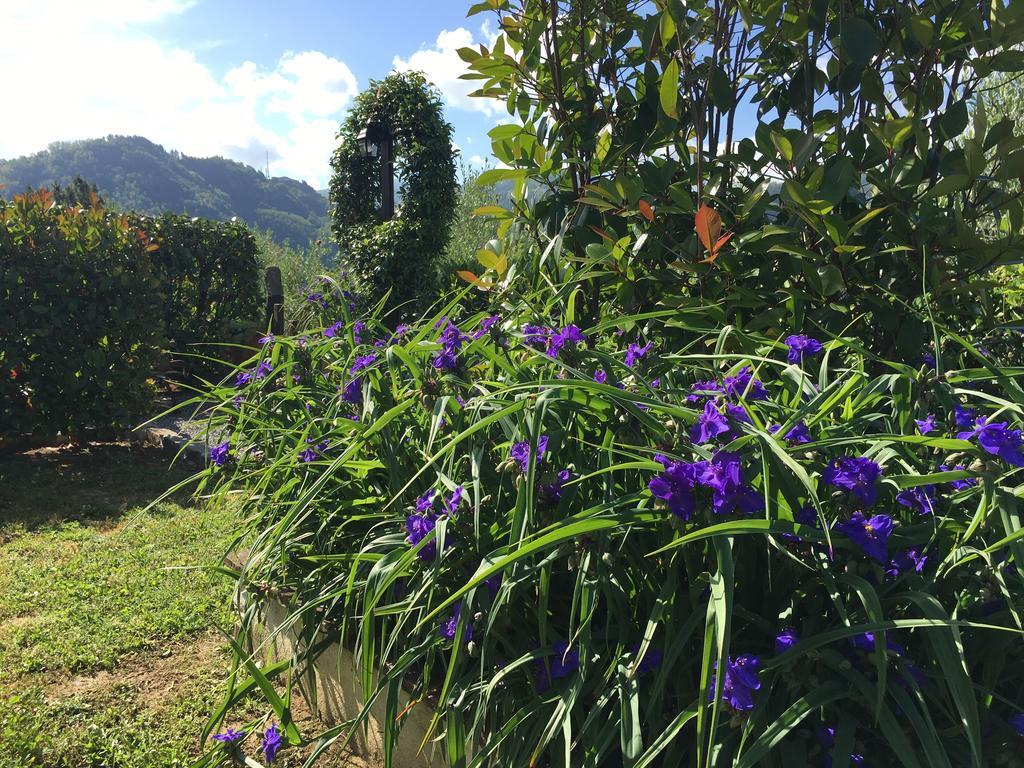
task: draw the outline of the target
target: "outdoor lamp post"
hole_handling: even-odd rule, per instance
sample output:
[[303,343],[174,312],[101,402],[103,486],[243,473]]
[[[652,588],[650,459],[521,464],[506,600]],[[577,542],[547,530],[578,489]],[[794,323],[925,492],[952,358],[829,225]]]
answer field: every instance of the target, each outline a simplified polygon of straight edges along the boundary
[[381,209],[381,215],[384,220],[390,220],[394,214],[393,143],[393,139],[390,132],[386,127],[376,123],[368,123],[356,137],[360,153],[365,157],[380,157],[380,181],[382,202]]

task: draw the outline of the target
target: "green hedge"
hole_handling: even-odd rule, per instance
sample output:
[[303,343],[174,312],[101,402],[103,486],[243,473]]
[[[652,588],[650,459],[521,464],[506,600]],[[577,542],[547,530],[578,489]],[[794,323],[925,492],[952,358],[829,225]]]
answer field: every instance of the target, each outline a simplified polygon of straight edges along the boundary
[[163,341],[159,279],[146,255],[149,238],[126,217],[95,208],[82,209],[57,207],[48,192],[39,192],[0,202],[0,305],[5,313],[0,323],[0,434],[32,431],[75,432],[91,426],[128,426],[141,413],[151,394],[148,381]]
[[178,364],[186,370],[206,369],[210,366],[196,356],[219,354],[209,348],[211,344],[247,341],[262,324],[262,286],[256,238],[246,225],[236,220],[222,222],[167,213],[157,218],[137,217],[136,224],[150,235],[156,247],[151,252],[152,264],[164,292],[163,319],[172,352],[179,357]]

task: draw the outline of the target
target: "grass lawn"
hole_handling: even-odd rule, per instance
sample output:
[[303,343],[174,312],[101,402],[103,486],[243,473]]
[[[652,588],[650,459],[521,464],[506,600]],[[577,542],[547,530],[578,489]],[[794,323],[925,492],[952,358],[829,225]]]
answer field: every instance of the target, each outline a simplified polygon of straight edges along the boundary
[[[232,522],[226,513],[213,513],[194,505],[184,496],[143,513],[146,504],[188,473],[169,469],[165,454],[117,445],[94,445],[87,448],[37,451],[0,458],[0,768],[157,768],[189,765],[199,754],[199,734],[207,716],[220,697],[229,660],[218,626],[230,627],[230,582],[204,566],[215,565],[231,541]],[[326,766],[356,765],[338,756],[322,763]],[[277,761],[283,766],[297,764],[293,758]]]

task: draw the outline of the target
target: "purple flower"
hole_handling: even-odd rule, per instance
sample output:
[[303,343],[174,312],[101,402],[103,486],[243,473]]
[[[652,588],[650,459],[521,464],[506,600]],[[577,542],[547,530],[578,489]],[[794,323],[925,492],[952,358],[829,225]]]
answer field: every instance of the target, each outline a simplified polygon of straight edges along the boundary
[[376,359],[376,353],[371,353],[361,356],[357,356],[354,363],[350,369],[350,373],[353,375],[363,370],[373,364]]
[[921,435],[926,435],[936,430],[935,417],[933,414],[928,414],[925,419],[914,420],[918,430]]
[[[829,748],[834,747],[835,737],[835,728],[831,727],[819,726],[815,735],[817,740],[822,747]],[[858,754],[850,754],[849,759],[849,765],[853,768],[866,768],[867,763],[864,757]],[[832,754],[826,754],[823,758],[822,768],[832,768]]]
[[779,654],[783,653],[793,647],[800,640],[794,628],[785,628],[775,637],[775,653]]
[[486,578],[483,582],[488,591],[491,600],[493,601],[496,597],[502,582],[502,575],[499,573]]
[[934,510],[935,490],[934,484],[907,488],[900,492],[896,497],[897,503],[910,508],[915,509],[921,514],[932,514]]
[[442,499],[442,506],[444,513],[450,516],[455,516],[464,492],[463,486],[458,485],[448,499]]
[[1009,723],[1019,735],[1024,736],[1024,713],[1018,713],[1010,718]]
[[865,457],[842,457],[828,464],[824,471],[823,478],[826,483],[850,492],[863,504],[868,506],[876,502],[877,496],[877,482],[882,473],[882,468],[876,463]]
[[693,513],[695,506],[694,491],[697,481],[698,468],[695,464],[673,461],[662,455],[657,455],[654,459],[663,465],[664,471],[649,481],[649,487],[653,496],[665,502],[670,512],[685,521],[689,520]]
[[209,450],[209,458],[212,463],[219,467],[223,467],[229,458],[230,444],[229,440],[218,445],[212,446]]
[[[522,473],[525,474],[528,472],[531,446],[529,441],[521,441],[514,444],[510,451],[510,457],[519,463]],[[538,438],[537,445],[536,461],[539,465],[542,461],[548,445],[548,436],[542,435]]]
[[363,335],[366,330],[366,323],[361,320],[356,320],[353,325],[353,338],[355,343],[358,344],[362,343]]
[[[656,670],[661,666],[663,659],[663,654],[661,650],[653,647],[648,647],[647,651],[637,667],[637,674],[641,676]],[[631,647],[634,654],[639,654],[641,644],[638,642]]]
[[893,520],[889,515],[877,514],[867,518],[859,511],[855,511],[849,520],[837,523],[836,528],[843,532],[854,543],[862,549],[865,554],[880,563],[887,563],[887,542],[893,531]]
[[237,374],[235,380],[235,387],[240,388],[250,383],[253,377],[251,372],[242,371]]
[[822,351],[823,347],[820,341],[803,334],[791,335],[784,340],[788,348],[787,359],[789,363],[801,363],[805,356],[810,357],[818,354]]
[[[461,604],[456,604],[452,616],[440,626],[440,636],[447,640],[454,640],[457,632],[458,622],[461,610]],[[473,626],[472,622],[467,622],[464,629],[463,636],[463,641],[467,643],[471,641],[473,636]]]
[[605,384],[607,381],[607,374],[601,367],[594,372],[593,380],[597,383]]
[[[854,636],[850,638],[850,644],[855,648],[866,653],[871,653],[875,651],[875,635],[871,632],[866,632]],[[887,638],[886,643],[886,649],[898,656],[905,655],[905,649],[899,644]]]
[[[760,689],[761,685],[757,675],[760,661],[756,656],[749,654],[743,654],[734,659],[730,657],[727,661],[722,691],[722,700],[729,704],[735,711],[747,711],[754,708],[754,692]],[[709,700],[713,700],[717,679],[717,671],[712,677],[709,693]]]
[[245,737],[245,733],[230,727],[223,732],[213,735],[213,739],[219,742],[226,743],[230,743],[241,740]]
[[[431,512],[407,515],[406,519],[407,543],[414,548],[433,531],[436,525],[437,517]],[[426,561],[433,560],[437,552],[436,541],[431,541],[416,553],[420,559]]]
[[472,338],[479,339],[486,335],[495,324],[499,322],[501,318],[500,315],[495,315],[484,318],[479,327],[474,333]]
[[440,370],[454,370],[458,364],[458,356],[463,342],[467,337],[463,335],[457,325],[448,320],[446,326],[437,340],[442,346],[441,351],[436,354],[432,361],[433,366]]
[[625,365],[630,368],[634,367],[636,363],[640,361],[653,346],[653,342],[649,342],[642,347],[634,343],[630,343],[625,356]]
[[972,425],[975,419],[975,410],[958,405],[954,406],[954,417],[955,425],[962,429],[967,429]]
[[261,747],[268,763],[272,763],[278,752],[282,746],[282,741],[281,734],[276,725],[272,724],[264,734]]
[[352,378],[345,386],[342,392],[342,400],[347,403],[358,405],[363,402],[362,378]]
[[736,452],[718,451],[709,462],[700,462],[699,468],[698,482],[714,491],[712,501],[713,509],[716,514],[727,514],[737,511],[743,514],[752,514],[764,509],[764,498],[752,488],[742,483],[741,456]]
[[418,497],[415,503],[415,511],[419,514],[424,514],[431,510],[433,505],[433,498],[436,492],[433,488],[422,496]]
[[724,383],[724,391],[732,397],[742,397],[748,400],[763,400],[767,398],[767,393],[761,381],[753,378],[751,366],[743,366],[735,376],[727,377]]
[[344,326],[344,322],[339,320],[327,327],[323,331],[323,336],[329,338],[333,338],[338,336]]
[[553,480],[549,482],[541,482],[538,487],[540,494],[542,500],[549,505],[554,506],[561,500],[564,490],[564,484],[570,481],[571,477],[571,472],[567,469],[563,469],[556,474]]
[[704,410],[698,418],[698,422],[694,425],[691,431],[691,438],[695,443],[702,444],[710,441],[720,435],[729,433],[731,429],[729,422],[722,414],[714,401],[709,400],[705,404]]
[[571,324],[548,336],[545,352],[549,357],[557,357],[563,349],[567,347],[571,350],[576,345],[585,342],[586,338],[579,328],[575,324]]
[[556,640],[553,645],[553,653],[551,657],[539,658],[535,661],[536,681],[536,692],[541,693],[549,688],[553,680],[565,678],[574,672],[579,668],[580,659],[579,650],[570,648],[566,641]]
[[257,340],[261,344],[265,344],[272,343],[275,339],[274,334],[267,334],[261,337]]
[[1021,429],[1010,429],[1007,422],[991,423],[984,417],[979,417],[975,423],[974,428],[957,434],[957,439],[969,439],[976,437],[979,444],[987,453],[997,456],[1013,466],[1019,467],[1024,466],[1024,442]]
[[927,560],[927,556],[922,555],[919,550],[911,548],[894,556],[886,570],[887,577],[894,579],[903,573],[909,572],[922,573]]
[[262,380],[273,370],[273,366],[269,359],[263,359],[252,372],[253,379]]
[[323,308],[327,308],[327,301],[322,293],[311,292],[306,294],[305,301],[309,303],[317,303]]
[[[976,486],[977,482],[976,478],[962,478],[964,479],[953,480],[950,484],[954,490],[962,490]],[[954,471],[961,471],[966,470],[966,465],[958,464],[951,468],[947,465],[943,464],[939,466],[939,470],[943,472]]]
[[703,399],[710,397],[714,397],[725,392],[723,385],[714,380],[696,381],[691,387],[691,393],[684,399],[689,403],[696,403]]
[[522,328],[523,340],[525,344],[536,347],[541,347],[545,345],[548,337],[551,333],[550,329],[543,326],[528,324]]
[[930,352],[926,351],[922,354],[921,359],[924,364],[931,368],[936,368],[936,361],[935,356]]
[[[785,435],[784,438],[788,443],[795,444],[804,444],[812,442],[813,438],[806,424],[802,421],[795,424]],[[769,428],[769,433],[774,434],[781,430],[781,425],[774,425]]]

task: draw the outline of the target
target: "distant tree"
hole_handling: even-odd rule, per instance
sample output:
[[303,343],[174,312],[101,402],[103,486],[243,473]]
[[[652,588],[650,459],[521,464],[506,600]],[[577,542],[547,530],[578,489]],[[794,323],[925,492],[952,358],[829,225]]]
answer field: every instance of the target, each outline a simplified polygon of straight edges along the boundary
[[100,195],[95,184],[83,179],[81,175],[76,175],[73,181],[64,187],[59,183],[54,184],[52,188],[54,203],[62,207],[91,208],[101,208],[105,207],[103,199]]

